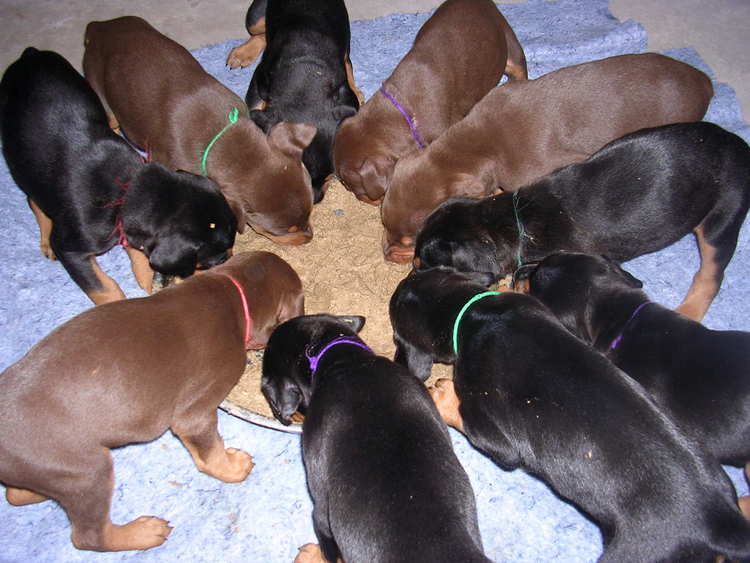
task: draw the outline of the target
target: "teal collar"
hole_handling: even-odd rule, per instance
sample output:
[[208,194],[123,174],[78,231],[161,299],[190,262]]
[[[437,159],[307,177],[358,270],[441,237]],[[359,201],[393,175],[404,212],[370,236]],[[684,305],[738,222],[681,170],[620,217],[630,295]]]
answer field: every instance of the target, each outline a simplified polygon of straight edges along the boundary
[[453,346],[454,354],[458,355],[458,331],[461,319],[470,306],[475,302],[483,298],[494,295],[499,295],[501,292],[493,291],[488,291],[486,292],[480,293],[473,296],[462,308],[459,312],[454,322],[453,329]]

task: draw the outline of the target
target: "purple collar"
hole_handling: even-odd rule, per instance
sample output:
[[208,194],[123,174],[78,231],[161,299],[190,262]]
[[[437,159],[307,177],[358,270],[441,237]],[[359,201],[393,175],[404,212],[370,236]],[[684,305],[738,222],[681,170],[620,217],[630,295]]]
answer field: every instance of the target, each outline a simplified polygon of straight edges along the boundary
[[610,345],[609,350],[613,350],[617,348],[621,341],[623,337],[625,331],[629,325],[637,315],[644,307],[653,302],[647,301],[638,306],[631,315],[624,325],[618,336],[613,339]]
[[410,115],[401,104],[397,101],[395,97],[386,91],[384,87],[380,87],[379,91],[385,98],[389,100],[405,119],[409,127],[413,137],[420,149],[424,149],[426,145],[420,136],[416,128],[416,119]]
[[314,374],[317,368],[319,362],[325,353],[331,348],[339,344],[349,344],[357,346],[372,353],[370,348],[362,342],[349,337],[338,337],[331,341],[321,349],[317,355],[311,357],[306,350],[305,355],[308,358],[312,374]]

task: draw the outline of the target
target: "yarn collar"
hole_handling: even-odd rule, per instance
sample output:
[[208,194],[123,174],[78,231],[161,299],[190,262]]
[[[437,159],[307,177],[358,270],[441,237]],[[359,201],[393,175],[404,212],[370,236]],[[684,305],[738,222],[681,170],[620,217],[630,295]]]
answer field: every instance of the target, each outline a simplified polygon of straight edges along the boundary
[[312,357],[306,350],[305,355],[309,362],[311,372],[314,374],[321,359],[328,350],[333,347],[340,344],[349,344],[357,346],[367,351],[372,352],[372,350],[365,344],[360,341],[350,337],[338,337],[329,342],[317,354]]
[[240,296],[243,309],[245,324],[244,343],[247,350],[248,345],[249,345],[252,332],[253,322],[250,313],[247,299],[241,284],[232,276],[222,272],[217,272],[221,275],[229,279],[234,284],[238,291]]
[[124,223],[122,217],[122,207],[127,197],[130,186],[130,181],[123,181],[116,177],[115,181],[122,193],[121,197],[113,201],[103,205],[102,208],[115,207],[119,207],[115,221],[115,226],[113,231],[110,235],[110,237],[117,235],[118,243],[124,248],[128,248],[130,245],[125,234]]
[[379,91],[402,115],[406,121],[413,137],[420,149],[424,149],[426,147],[426,143],[422,139],[417,130],[416,119],[407,112],[405,108],[401,105],[393,95],[386,91],[384,87],[380,87]]
[[486,297],[500,294],[500,292],[494,291],[488,291],[474,295],[460,310],[454,322],[453,329],[453,346],[454,354],[458,356],[458,333],[460,322],[462,318],[470,306],[475,302]]
[[625,331],[634,319],[643,308],[647,305],[654,302],[650,301],[646,301],[638,306],[633,312],[624,325],[620,332],[612,341],[609,347],[609,350],[615,350],[620,343],[623,337]]
[[201,172],[203,176],[208,176],[207,165],[207,161],[209,153],[212,148],[222,135],[233,125],[239,120],[239,108],[233,107],[228,114],[228,122],[211,140],[203,152],[201,162]]

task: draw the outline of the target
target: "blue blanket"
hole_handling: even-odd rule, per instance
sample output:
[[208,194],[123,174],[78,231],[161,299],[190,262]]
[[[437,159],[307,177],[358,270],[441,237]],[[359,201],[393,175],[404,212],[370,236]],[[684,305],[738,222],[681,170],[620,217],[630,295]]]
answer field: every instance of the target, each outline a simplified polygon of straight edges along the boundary
[[[25,507],[12,507],[0,499],[0,561],[153,561],[292,562],[299,545],[316,541],[311,524],[311,505],[301,460],[299,436],[262,428],[220,412],[220,431],[228,445],[242,448],[254,455],[256,467],[244,483],[227,485],[197,472],[186,449],[169,432],[152,443],[127,446],[113,452],[116,482],[112,505],[112,521],[122,524],[146,513],[167,519],[175,528],[164,546],[143,552],[97,554],[75,550],[70,541],[70,526],[65,514],[54,501]],[[450,431],[458,456],[469,474],[476,493],[483,543],[489,557],[497,561],[593,561],[602,553],[599,529],[570,505],[560,501],[544,484],[520,471],[505,472],[474,450],[460,434]],[[0,303],[0,369],[5,369],[52,329],[89,307],[90,303],[57,262],[44,260],[38,249],[38,229],[25,200],[2,161],[0,165],[0,277],[2,292]],[[500,6],[525,48],[531,79],[563,66],[620,54],[645,51],[647,39],[643,27],[632,21],[620,23],[609,13],[606,0],[530,0],[526,3]],[[352,24],[352,57],[356,81],[368,97],[374,93],[412,44],[413,37],[429,15],[400,14]],[[645,290],[658,302],[674,307],[680,302],[698,265],[698,254],[691,236],[669,248],[626,264],[626,268],[645,282]],[[704,321],[710,328],[750,329],[750,284],[744,277],[750,262],[746,227],[720,293]],[[243,97],[251,72],[229,70],[223,65],[228,51],[245,38],[197,49],[194,54],[207,70]],[[728,85],[714,83],[716,93],[706,118],[750,140],[750,129],[742,120],[734,93]],[[125,254],[118,246],[99,261],[130,297],[144,295],[134,283]],[[711,73],[694,50],[684,49],[665,53]],[[740,470],[727,468],[740,493],[748,493]]]

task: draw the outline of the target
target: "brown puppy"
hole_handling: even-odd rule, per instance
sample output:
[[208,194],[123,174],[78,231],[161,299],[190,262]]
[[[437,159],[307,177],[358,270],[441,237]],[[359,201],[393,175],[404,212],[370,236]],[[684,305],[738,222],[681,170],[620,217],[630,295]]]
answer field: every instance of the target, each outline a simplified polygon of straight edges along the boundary
[[385,229],[383,247],[386,260],[408,263],[413,257],[414,238],[428,214],[447,198],[460,195],[483,197],[499,189],[511,191],[558,168],[587,158],[608,142],[639,129],[677,122],[697,121],[703,117],[713,94],[710,79],[702,72],[686,64],[658,54],[649,53],[612,57],[561,69],[531,81],[503,84],[484,97],[465,118],[453,126],[425,150],[413,153],[399,160],[382,206],[382,218]]
[[240,98],[205,71],[186,49],[160,33],[142,19],[130,16],[102,22],[93,22],[87,25],[83,66],[85,75],[113,118],[132,142],[152,155],[153,159],[174,168],[206,175],[218,184],[237,217],[238,229],[241,233],[246,223],[259,233],[281,244],[303,244],[313,237],[309,222],[313,198],[310,178],[301,161],[302,152],[315,135],[315,127],[308,124],[282,122],[271,128],[267,136],[249,119],[246,105]]
[[446,0],[420,29],[410,50],[382,86],[354,116],[344,121],[340,127],[334,143],[334,167],[342,183],[362,201],[375,204],[381,201],[389,183],[396,161],[408,152],[430,143],[451,125],[464,117],[478,101],[498,83],[504,73],[512,80],[526,80],[527,72],[524,52],[509,24],[490,0]]
[[241,253],[217,267],[149,297],[113,302],[89,309],[52,332],[0,376],[4,382],[3,399],[0,403],[0,481],[7,486],[6,497],[11,504],[24,505],[52,498],[64,508],[72,524],[72,541],[77,548],[104,551],[147,549],[162,544],[171,530],[166,521],[145,515],[125,525],[114,525],[109,516],[114,477],[109,448],[154,440],[169,428],[185,444],[200,471],[226,482],[242,482],[254,466],[249,454],[233,448],[226,449],[217,431],[217,407],[240,378],[246,365],[246,348],[264,346],[276,325],[304,312],[301,282],[293,269],[276,255],[265,252]]

